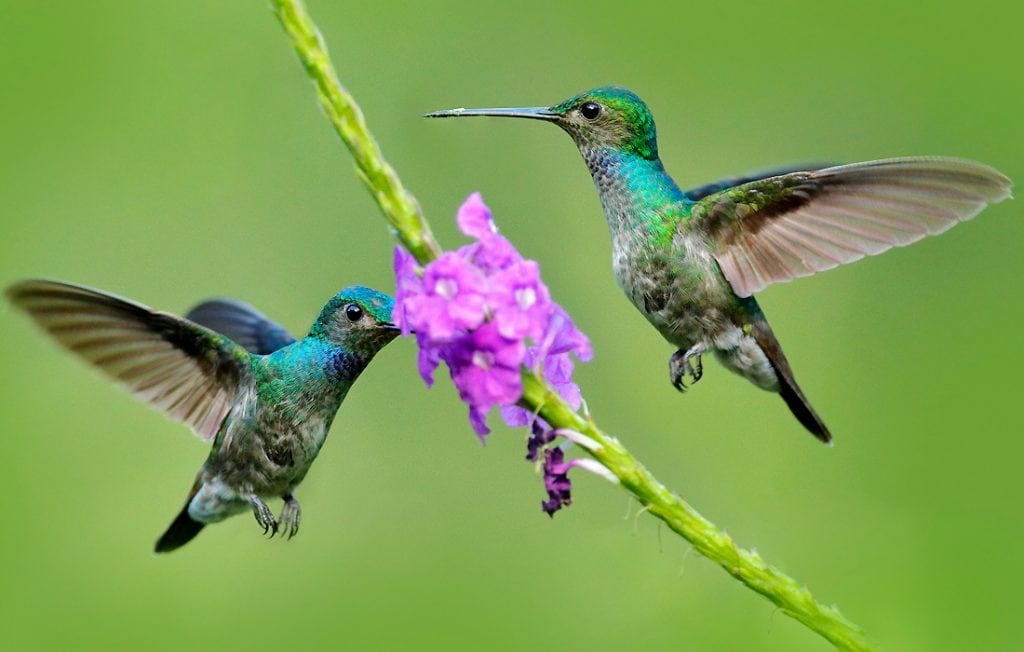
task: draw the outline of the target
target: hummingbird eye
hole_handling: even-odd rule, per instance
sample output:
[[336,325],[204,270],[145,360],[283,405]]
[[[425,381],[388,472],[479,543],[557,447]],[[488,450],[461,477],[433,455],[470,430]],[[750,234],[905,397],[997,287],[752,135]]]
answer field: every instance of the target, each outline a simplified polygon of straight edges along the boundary
[[352,322],[358,322],[363,316],[364,312],[362,308],[355,304],[349,304],[344,307],[346,317]]
[[596,119],[600,114],[602,108],[600,104],[593,102],[587,102],[580,106],[579,111],[584,118],[591,121]]

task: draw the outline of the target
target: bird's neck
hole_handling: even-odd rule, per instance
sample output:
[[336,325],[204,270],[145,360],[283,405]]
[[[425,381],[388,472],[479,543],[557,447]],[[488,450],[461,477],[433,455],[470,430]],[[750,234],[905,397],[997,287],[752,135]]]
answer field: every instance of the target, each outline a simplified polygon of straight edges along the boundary
[[313,409],[336,409],[351,385],[368,364],[369,360],[351,351],[317,337],[307,337],[291,345],[262,358],[257,365],[256,377],[263,390],[282,397],[286,396],[309,405]]
[[680,220],[688,217],[692,204],[665,170],[659,158],[648,159],[634,152],[606,146],[585,144],[579,147],[595,183],[613,237],[631,236],[658,239],[670,238]]

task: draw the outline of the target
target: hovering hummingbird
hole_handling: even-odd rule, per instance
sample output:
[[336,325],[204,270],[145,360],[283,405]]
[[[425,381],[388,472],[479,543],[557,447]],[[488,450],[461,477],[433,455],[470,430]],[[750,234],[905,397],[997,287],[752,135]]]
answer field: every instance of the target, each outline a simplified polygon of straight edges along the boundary
[[798,387],[786,358],[753,294],[769,285],[818,272],[939,233],[978,214],[986,205],[1010,197],[1011,181],[995,169],[973,161],[935,157],[898,158],[827,167],[789,167],[733,178],[683,191],[666,172],[659,158],[654,118],[643,100],[623,87],[605,86],[589,90],[548,108],[453,109],[431,113],[426,117],[490,116],[535,119],[554,123],[574,138],[595,182],[612,238],[612,265],[619,286],[642,314],[677,350],[669,360],[670,380],[682,392],[687,375],[696,383],[702,376],[701,354],[712,350],[724,365],[763,389],[779,393],[798,420],[819,439],[828,443],[832,435]]
[[[220,298],[198,304],[185,319],[97,290],[58,281],[28,280],[11,285],[5,292],[12,304],[23,310],[64,347],[87,360],[142,399],[192,428],[198,436],[214,443],[179,514],[156,544],[156,552],[169,552],[191,541],[205,525],[251,509],[265,533],[295,536],[300,524],[300,506],[293,493],[320,451],[336,413],[352,384],[377,353],[400,332],[391,324],[393,301],[388,295],[360,286],[344,288],[326,304],[306,337],[299,341],[246,303]],[[265,500],[281,496],[285,505],[276,520]]]

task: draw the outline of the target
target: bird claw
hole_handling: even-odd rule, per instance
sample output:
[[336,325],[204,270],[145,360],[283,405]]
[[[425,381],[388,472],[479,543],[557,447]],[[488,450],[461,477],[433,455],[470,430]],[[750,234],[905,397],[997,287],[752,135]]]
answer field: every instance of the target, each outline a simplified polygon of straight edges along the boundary
[[249,495],[249,502],[252,507],[255,518],[258,524],[263,527],[263,532],[266,536],[269,532],[269,537],[272,538],[276,535],[279,529],[278,523],[275,519],[270,509],[263,500],[254,494]]
[[684,379],[688,374],[692,379],[690,385],[694,384],[700,380],[703,372],[701,355],[705,349],[700,345],[696,345],[685,351],[679,349],[672,355],[669,361],[670,380],[677,390],[685,393],[687,387]]
[[283,496],[284,504],[279,520],[281,526],[282,536],[289,540],[297,534],[301,518],[301,512],[299,503],[291,494]]

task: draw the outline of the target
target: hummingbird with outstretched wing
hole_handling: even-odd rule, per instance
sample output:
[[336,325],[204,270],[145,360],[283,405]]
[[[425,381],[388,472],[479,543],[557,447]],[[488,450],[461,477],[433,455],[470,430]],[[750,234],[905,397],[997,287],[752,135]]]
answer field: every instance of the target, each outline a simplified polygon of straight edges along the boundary
[[[26,280],[7,287],[6,296],[65,348],[90,363],[143,400],[190,427],[202,439],[213,442],[210,454],[198,473],[182,509],[155,546],[157,552],[169,552],[192,540],[204,526],[250,510],[265,533],[295,536],[302,512],[294,494],[322,447],[332,423],[350,387],[374,356],[400,332],[392,323],[392,297],[362,286],[345,287],[327,302],[305,338],[297,339],[246,303],[220,298],[200,303],[183,318],[89,287],[49,280]],[[265,501],[280,497],[285,504],[277,519]]]
[[687,375],[695,382],[702,376],[701,354],[712,351],[724,365],[763,389],[779,393],[801,424],[822,441],[830,442],[830,432],[800,389],[779,343],[753,295],[769,285],[816,273],[942,232],[1010,196],[1012,182],[997,170],[978,162],[944,157],[906,157],[835,166],[787,168],[721,181],[684,192],[666,172],[659,157],[654,118],[643,100],[623,87],[605,86],[583,92],[551,107],[476,109],[454,109],[429,113],[428,117],[494,116],[540,120],[555,124],[572,136],[594,180],[612,237],[612,265],[618,284],[637,309],[677,350],[669,360],[670,381],[683,392]]

